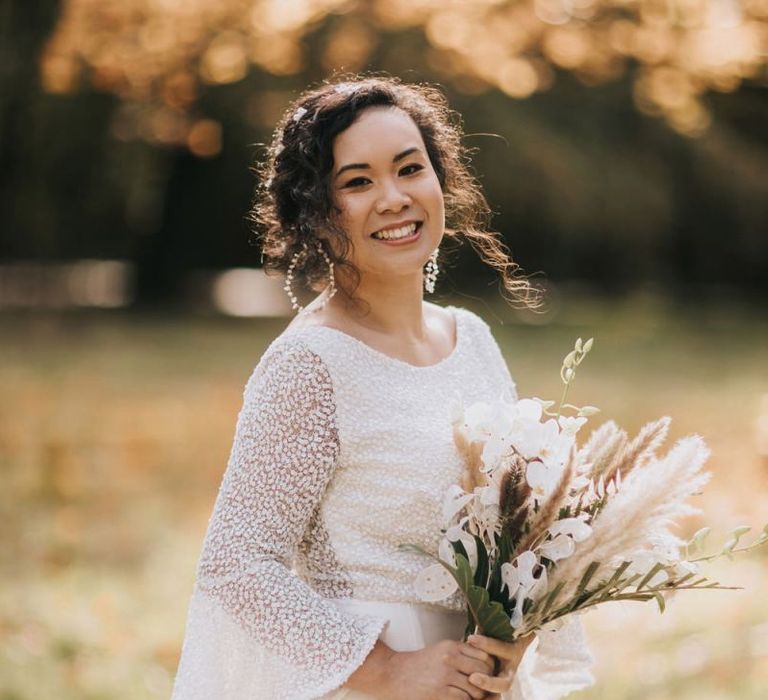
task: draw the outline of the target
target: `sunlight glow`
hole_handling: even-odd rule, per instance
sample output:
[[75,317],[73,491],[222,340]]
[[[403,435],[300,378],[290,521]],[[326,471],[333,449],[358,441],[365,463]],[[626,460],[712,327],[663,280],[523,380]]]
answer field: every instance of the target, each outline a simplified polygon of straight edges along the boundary
[[[113,92],[123,100],[191,112],[204,84],[231,84],[245,79],[252,65],[277,76],[295,75],[306,66],[307,36],[324,26],[330,29],[321,46],[320,60],[323,70],[363,70],[382,37],[394,38],[398,30],[421,28],[430,47],[427,63],[467,94],[495,87],[513,97],[524,98],[551,86],[552,67],[573,72],[585,85],[595,85],[618,77],[637,63],[635,92],[639,109],[664,117],[672,127],[687,135],[699,134],[709,120],[701,97],[711,90],[734,91],[744,79],[756,78],[768,66],[768,0],[380,0],[360,4],[346,0],[106,0],[63,0],[61,17],[41,57],[41,78],[45,89],[55,94],[76,91],[86,79],[99,90]],[[186,134],[177,141],[199,146],[199,140]],[[142,118],[153,111],[139,110],[134,113]],[[681,76],[673,87],[669,75]],[[156,127],[136,131],[155,133]]]

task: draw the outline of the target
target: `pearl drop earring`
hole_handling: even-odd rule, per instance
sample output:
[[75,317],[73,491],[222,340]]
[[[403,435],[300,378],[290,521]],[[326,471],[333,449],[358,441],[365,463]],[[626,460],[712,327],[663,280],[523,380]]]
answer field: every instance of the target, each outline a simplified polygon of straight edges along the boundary
[[[293,255],[286,274],[286,281],[283,287],[291,302],[292,308],[299,313],[304,312],[306,307],[301,306],[298,301],[292,290],[294,271],[300,256],[307,253],[308,249],[306,242],[302,242],[302,249]],[[329,293],[319,306],[311,310],[311,312],[317,311],[325,307],[329,300],[333,297],[336,292],[334,273],[334,265],[319,239],[316,243],[317,249],[323,256],[329,269]]]
[[426,265],[424,280],[424,284],[425,288],[428,293],[434,293],[435,284],[439,270],[437,260],[439,248],[436,248],[430,256]]

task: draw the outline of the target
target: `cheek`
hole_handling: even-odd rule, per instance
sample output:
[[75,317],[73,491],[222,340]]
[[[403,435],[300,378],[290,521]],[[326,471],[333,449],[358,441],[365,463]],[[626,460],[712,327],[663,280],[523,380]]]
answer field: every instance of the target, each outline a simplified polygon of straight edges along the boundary
[[444,196],[436,176],[425,180],[421,188],[421,198],[433,208],[435,208],[442,212],[444,209]]
[[341,212],[339,215],[340,223],[350,237],[359,236],[364,225],[367,208],[367,205],[363,197],[358,196],[352,197],[348,197],[340,196],[337,201]]

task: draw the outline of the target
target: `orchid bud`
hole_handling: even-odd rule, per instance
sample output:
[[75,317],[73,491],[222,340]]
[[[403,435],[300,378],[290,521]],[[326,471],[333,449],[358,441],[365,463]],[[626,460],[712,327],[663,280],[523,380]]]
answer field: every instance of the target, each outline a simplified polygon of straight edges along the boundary
[[732,534],[734,539],[738,542],[742,536],[751,530],[751,526],[739,526],[733,530]]
[[579,352],[582,352],[582,339],[580,336],[576,341],[575,346],[575,350]]
[[687,545],[694,548],[694,549],[699,548],[703,545],[704,541],[710,533],[711,529],[710,527],[704,527],[697,531],[693,536]]
[[590,338],[584,343],[583,347],[583,351],[585,354],[589,352],[591,350],[593,343],[594,338]]
[[600,413],[600,409],[596,407],[592,406],[585,406],[580,408],[577,415],[584,417],[589,417]]

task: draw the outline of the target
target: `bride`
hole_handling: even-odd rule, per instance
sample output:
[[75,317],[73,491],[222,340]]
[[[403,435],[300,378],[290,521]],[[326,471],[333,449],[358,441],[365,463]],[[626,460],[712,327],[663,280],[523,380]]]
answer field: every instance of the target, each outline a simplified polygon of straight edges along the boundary
[[[424,290],[434,290],[442,238],[463,236],[501,276],[505,292],[516,301],[535,305],[536,293],[518,272],[497,235],[484,229],[488,206],[468,168],[458,120],[438,89],[379,76],[327,83],[302,95],[282,118],[265,162],[253,216],[262,234],[266,269],[286,272],[286,290],[298,314],[265,352],[246,384],[232,449],[203,545],[172,700],[255,700],[321,698],[337,700],[550,699],[591,684],[590,656],[577,623],[511,644],[480,636],[461,642],[467,615],[459,592],[439,603],[424,603],[414,594],[413,579],[429,563],[422,554],[397,548],[405,542],[436,552],[440,536],[442,495],[461,475],[462,463],[453,442],[447,405],[455,397],[467,404],[481,400],[516,399],[516,388],[487,323],[467,309],[424,302]],[[300,307],[293,291],[298,281],[321,293],[306,307]]]

